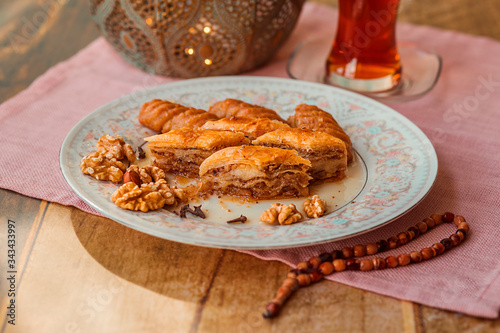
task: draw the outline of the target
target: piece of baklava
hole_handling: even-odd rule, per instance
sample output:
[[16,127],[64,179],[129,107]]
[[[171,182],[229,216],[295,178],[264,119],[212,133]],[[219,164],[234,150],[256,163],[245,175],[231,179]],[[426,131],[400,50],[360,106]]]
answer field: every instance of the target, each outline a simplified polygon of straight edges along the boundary
[[191,178],[197,178],[199,174],[199,167],[204,160],[217,151],[224,148],[232,146],[239,146],[251,142],[243,134],[239,132],[208,130],[195,130],[188,128],[177,128],[166,133],[144,138],[148,143],[148,147],[153,160],[153,165],[159,167],[166,172],[180,175]]
[[251,144],[286,149],[292,149],[298,152],[301,157],[308,159],[311,163],[311,168],[309,173],[314,179],[315,183],[319,183],[339,180],[345,177],[345,172],[347,169],[347,154],[345,144],[342,140],[325,133],[306,129],[289,128],[287,129],[279,129],[275,131],[264,134],[252,142]]
[[275,111],[258,105],[249,104],[237,99],[229,99],[229,98],[222,101],[219,101],[210,106],[208,112],[215,114],[219,118],[227,118],[233,116],[239,116],[258,118],[265,118],[285,122]]
[[203,162],[200,167],[201,188],[200,193],[218,194],[242,197],[249,199],[269,199],[300,197],[309,195],[308,185],[311,178],[308,174],[311,164],[308,160],[301,157],[295,151],[261,146],[241,146],[222,149],[212,155]]
[[322,110],[315,105],[301,104],[295,108],[295,114],[288,118],[288,123],[295,128],[305,128],[326,133],[340,139],[345,143],[347,151],[347,162],[349,163],[353,160],[352,145],[351,140],[331,114]]
[[140,109],[138,119],[141,124],[155,131],[164,133],[176,128],[187,127],[194,129],[198,128],[206,122],[212,120],[218,120],[217,116],[204,110],[189,107],[163,100],[157,99],[153,99],[153,100],[144,104]]
[[240,117],[233,116],[214,121],[207,121],[200,129],[227,130],[237,132],[241,132],[250,139],[252,140],[266,133],[282,128],[290,128],[288,125],[282,122],[265,118]]

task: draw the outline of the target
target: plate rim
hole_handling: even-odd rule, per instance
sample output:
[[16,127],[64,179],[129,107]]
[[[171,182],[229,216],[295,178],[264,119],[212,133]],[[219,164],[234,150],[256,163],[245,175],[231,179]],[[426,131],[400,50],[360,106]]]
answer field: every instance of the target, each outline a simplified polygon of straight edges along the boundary
[[[246,250],[265,250],[302,247],[338,241],[364,234],[384,226],[403,216],[417,206],[429,193],[436,181],[439,166],[437,154],[434,147],[429,139],[419,127],[406,117],[392,108],[376,100],[358,93],[340,88],[313,82],[296,80],[288,78],[284,78],[261,76],[220,76],[189,79],[171,82],[146,88],[117,98],[97,108],[78,121],[68,133],[62,142],[59,152],[59,166],[64,178],[74,193],[88,205],[106,217],[125,226],[152,236],[191,245],[223,249]],[[265,246],[259,245],[223,245],[221,239],[216,245],[213,239],[184,237],[180,238],[176,235],[171,236],[167,232],[160,235],[152,233],[152,229],[120,219],[94,203],[83,194],[70,175],[69,166],[65,162],[65,153],[69,151],[69,142],[74,139],[81,129],[88,121],[124,100],[132,98],[134,94],[145,92],[152,93],[160,91],[165,91],[165,87],[188,85],[206,81],[226,81],[231,82],[232,80],[254,82],[270,82],[296,85],[302,85],[335,91],[342,95],[359,99],[365,102],[375,104],[389,111],[404,120],[406,125],[413,127],[413,130],[429,143],[426,151],[431,163],[435,168],[429,168],[429,180],[422,189],[423,193],[419,199],[409,207],[397,210],[389,219],[382,218],[384,221],[370,227],[356,231],[347,235],[326,238],[321,240],[284,245],[276,245],[270,244]],[[356,196],[363,194],[362,189]],[[346,206],[336,211],[342,211]]]

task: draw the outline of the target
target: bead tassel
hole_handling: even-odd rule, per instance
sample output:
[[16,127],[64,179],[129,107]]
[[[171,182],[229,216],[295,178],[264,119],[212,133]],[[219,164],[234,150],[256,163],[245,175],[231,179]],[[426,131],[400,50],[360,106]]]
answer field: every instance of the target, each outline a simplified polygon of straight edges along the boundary
[[[291,270],[274,298],[266,307],[266,312],[262,314],[265,319],[277,317],[284,304],[297,289],[319,281],[325,276],[335,272],[340,272],[346,270],[354,270],[369,271],[408,265],[431,259],[449,250],[464,241],[469,230],[469,226],[464,217],[447,212],[441,215],[435,214],[396,236],[383,240],[365,245],[357,245],[353,247],[346,247],[340,250],[334,250],[329,253],[323,253],[298,264],[296,269]],[[385,258],[359,259],[361,257],[378,253],[404,245],[443,222],[456,224],[458,230],[451,236],[420,251],[413,251],[409,254],[401,254],[397,256],[390,256]]]

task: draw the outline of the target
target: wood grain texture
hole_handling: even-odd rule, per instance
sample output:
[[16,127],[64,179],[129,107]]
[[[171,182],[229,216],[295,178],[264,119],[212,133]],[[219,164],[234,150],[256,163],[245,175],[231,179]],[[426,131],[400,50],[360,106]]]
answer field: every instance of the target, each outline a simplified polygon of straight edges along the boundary
[[[328,281],[298,291],[284,309],[280,317],[273,320],[262,320],[261,312],[280,284],[289,267],[279,262],[265,261],[233,251],[204,248],[175,243],[140,233],[107,219],[84,213],[76,209],[25,197],[7,190],[0,190],[0,220],[3,228],[7,219],[13,219],[21,225],[18,231],[18,258],[27,258],[21,282],[22,291],[18,299],[18,319],[16,327],[4,325],[5,332],[156,332],[160,330],[175,332],[274,332],[293,331],[386,332],[447,332],[468,331],[481,332],[500,331],[500,320],[484,320],[397,300]],[[0,2],[0,102],[12,96],[29,85],[33,80],[49,68],[74,54],[99,35],[87,11],[85,1],[69,0],[22,0]],[[500,39],[500,6],[498,0],[453,0],[438,2],[427,0],[402,0],[399,21],[424,24]],[[0,252],[5,252],[4,229],[0,233]],[[5,287],[2,283],[0,301],[5,301]],[[334,6],[336,1],[324,0],[319,2]]]

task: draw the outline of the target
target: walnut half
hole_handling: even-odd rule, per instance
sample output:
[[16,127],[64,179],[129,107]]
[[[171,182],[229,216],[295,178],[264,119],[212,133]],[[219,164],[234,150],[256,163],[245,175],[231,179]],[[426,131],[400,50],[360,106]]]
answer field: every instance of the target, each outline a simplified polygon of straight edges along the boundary
[[310,218],[318,218],[324,215],[325,214],[326,206],[326,201],[322,199],[320,199],[318,195],[314,195],[311,199],[308,199],[304,201],[303,206],[307,216]]
[[166,176],[164,171],[156,166],[148,165],[141,167],[136,166],[138,165],[131,165],[128,170],[136,172],[140,177],[142,183],[145,183],[156,182],[161,179],[166,179]]
[[121,160],[125,158],[132,163],[136,160],[135,154],[130,144],[126,144],[124,140],[121,136],[117,135],[107,135],[107,134],[100,137],[96,145],[99,152],[103,153],[108,159],[114,158],[118,160]]
[[271,208],[263,212],[260,218],[262,222],[270,224],[277,222],[282,225],[292,224],[301,220],[302,216],[297,210],[295,204],[283,205],[279,203],[273,203]]
[[116,183],[120,182],[123,178],[123,175],[126,170],[126,166],[121,162],[113,158],[111,159],[106,158],[106,156],[100,152],[95,152],[85,156],[82,160],[80,166],[81,169],[84,174],[87,174],[99,180],[110,180]]
[[112,199],[115,204],[124,209],[147,212],[147,211],[160,209],[166,205],[174,205],[180,199],[175,190],[179,191],[181,189],[171,189],[163,178],[154,183],[143,184],[139,187],[136,183],[130,182],[124,184],[112,194]]

